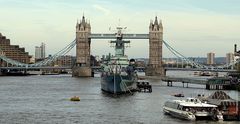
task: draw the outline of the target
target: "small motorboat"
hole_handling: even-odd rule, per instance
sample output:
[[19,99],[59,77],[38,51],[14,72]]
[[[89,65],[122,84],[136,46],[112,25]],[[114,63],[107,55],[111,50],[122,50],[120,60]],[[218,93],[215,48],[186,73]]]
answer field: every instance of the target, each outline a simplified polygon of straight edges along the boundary
[[70,98],[70,101],[80,101],[80,97],[78,96],[72,96],[74,97]]

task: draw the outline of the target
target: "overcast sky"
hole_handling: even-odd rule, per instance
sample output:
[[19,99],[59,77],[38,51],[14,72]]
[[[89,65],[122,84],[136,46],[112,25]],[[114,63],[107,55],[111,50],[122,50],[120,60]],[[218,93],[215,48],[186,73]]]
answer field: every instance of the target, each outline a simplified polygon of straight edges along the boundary
[[[215,52],[217,56],[224,56],[229,52],[233,52],[233,44],[238,44],[240,49],[240,0],[0,0],[0,32],[11,40],[11,44],[16,44],[26,48],[26,51],[33,55],[35,46],[39,46],[43,41],[46,44],[47,54],[53,54],[60,50],[75,38],[75,27],[77,20],[81,18],[84,12],[85,17],[91,21],[92,33],[114,33],[109,31],[109,27],[114,27],[118,25],[120,19],[120,25],[129,27],[125,33],[147,33],[149,32],[148,28],[150,20],[157,16],[162,20],[164,29],[164,40],[168,42],[171,46],[184,55],[190,57],[205,57],[208,52]],[[127,48],[127,54],[131,57],[148,57],[148,40],[132,40],[131,48]],[[108,40],[92,40],[91,50],[91,54],[96,55],[106,54],[113,51],[108,42]],[[163,49],[164,57],[170,57],[174,56],[165,48]],[[75,49],[68,54],[75,54]]]

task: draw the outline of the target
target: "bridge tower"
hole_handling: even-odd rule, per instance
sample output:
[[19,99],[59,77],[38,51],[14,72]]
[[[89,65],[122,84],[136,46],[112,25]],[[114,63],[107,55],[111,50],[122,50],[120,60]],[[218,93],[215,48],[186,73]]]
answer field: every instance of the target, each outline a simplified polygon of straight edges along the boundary
[[145,72],[147,76],[164,76],[165,74],[162,64],[162,52],[163,34],[163,28],[161,20],[160,19],[159,23],[157,17],[155,17],[155,21],[154,22],[152,21],[150,22],[149,31],[149,62]]
[[90,50],[91,38],[90,40],[91,29],[90,22],[87,22],[84,16],[82,18],[79,23],[77,20],[76,29],[76,63],[72,70],[72,75],[76,77],[88,77],[92,76],[92,70],[90,64]]

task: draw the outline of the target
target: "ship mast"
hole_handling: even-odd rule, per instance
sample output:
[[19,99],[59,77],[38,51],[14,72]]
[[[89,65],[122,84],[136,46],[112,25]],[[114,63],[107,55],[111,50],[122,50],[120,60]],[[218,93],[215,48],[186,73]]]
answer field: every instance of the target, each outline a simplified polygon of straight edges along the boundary
[[[117,27],[117,33],[115,33],[116,35],[116,40],[112,41],[110,41],[111,45],[112,43],[115,48],[115,56],[119,57],[124,56],[125,56],[125,46],[126,48],[125,44],[129,44],[130,42],[131,41],[127,41],[123,40],[123,36],[124,36],[122,32],[123,29],[122,27]],[[124,28],[125,30],[127,27]]]

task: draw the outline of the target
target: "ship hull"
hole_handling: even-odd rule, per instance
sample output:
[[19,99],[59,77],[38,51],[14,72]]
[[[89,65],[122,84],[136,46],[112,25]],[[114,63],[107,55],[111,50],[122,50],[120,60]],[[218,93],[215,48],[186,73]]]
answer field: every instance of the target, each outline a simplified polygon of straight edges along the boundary
[[133,77],[131,77],[127,75],[114,74],[110,74],[108,75],[103,73],[101,76],[101,89],[106,92],[116,94],[120,94],[130,92],[136,90],[136,82]]

